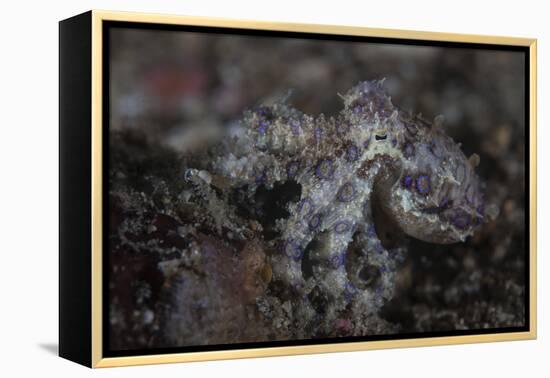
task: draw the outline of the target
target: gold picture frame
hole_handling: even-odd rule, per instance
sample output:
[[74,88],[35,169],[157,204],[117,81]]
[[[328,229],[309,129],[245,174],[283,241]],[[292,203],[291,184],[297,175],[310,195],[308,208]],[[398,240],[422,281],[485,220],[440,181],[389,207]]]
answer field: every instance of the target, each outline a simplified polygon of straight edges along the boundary
[[[78,74],[69,77],[67,59],[83,45],[67,36],[77,30],[88,33],[83,40],[89,40],[89,61],[90,77],[86,78],[91,90],[89,107],[87,115],[63,116],[74,99],[60,95],[61,135],[68,126],[64,122],[89,119],[90,127],[82,138],[90,142],[90,188],[86,195],[90,195],[89,208],[90,223],[86,223],[88,239],[81,240],[83,249],[90,249],[85,259],[76,261],[69,253],[81,253],[77,249],[65,250],[69,244],[78,245],[79,240],[60,242],[60,355],[91,367],[106,367],[260,357],[410,347],[536,339],[537,334],[536,279],[536,228],[537,216],[536,123],[537,69],[536,65],[537,43],[536,39],[413,31],[360,27],[239,20],[138,13],[115,12],[94,10],[61,23],[61,46],[60,57],[61,91],[67,90],[71,77],[82,79]],[[104,215],[102,202],[105,188],[103,180],[103,109],[104,105],[103,56],[103,24],[110,21],[148,24],[185,25],[194,26],[324,34],[429,41],[518,46],[528,49],[528,60],[529,106],[527,110],[529,118],[529,194],[529,266],[529,318],[527,331],[453,336],[334,343],[292,346],[273,346],[250,349],[225,350],[113,357],[104,357],[102,348],[104,331],[103,316],[103,289],[102,272],[103,224]],[[63,190],[64,177],[69,177],[72,171],[68,165],[63,172],[64,144],[61,143],[61,196],[74,197],[61,204],[61,219],[65,214],[63,208],[79,198],[77,194],[68,194],[69,189]],[[74,308],[80,300],[85,302],[84,309],[91,312],[79,325],[66,326],[79,314]],[[89,286],[76,285],[69,270],[76,272],[88,270]],[[62,220],[60,239],[64,239],[72,226]],[[89,345],[79,352],[74,351],[78,341]],[[85,289],[80,298],[76,299],[71,285],[77,290]]]

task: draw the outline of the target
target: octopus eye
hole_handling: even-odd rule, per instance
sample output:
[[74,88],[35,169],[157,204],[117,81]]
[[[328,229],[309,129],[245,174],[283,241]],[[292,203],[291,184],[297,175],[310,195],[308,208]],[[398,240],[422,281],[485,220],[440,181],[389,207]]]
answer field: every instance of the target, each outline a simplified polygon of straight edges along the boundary
[[355,188],[352,183],[345,183],[339,190],[337,196],[338,201],[343,202],[348,202],[352,201],[355,197],[356,191],[355,193]]
[[334,167],[332,161],[327,159],[325,159],[318,162],[315,172],[317,177],[320,179],[331,179],[333,175],[334,171]]
[[429,193],[430,189],[430,181],[429,176],[425,175],[420,175],[416,180],[416,188],[418,192],[422,194],[426,194]]
[[378,141],[385,140],[387,139],[387,135],[385,134],[383,135],[375,135],[375,140]]

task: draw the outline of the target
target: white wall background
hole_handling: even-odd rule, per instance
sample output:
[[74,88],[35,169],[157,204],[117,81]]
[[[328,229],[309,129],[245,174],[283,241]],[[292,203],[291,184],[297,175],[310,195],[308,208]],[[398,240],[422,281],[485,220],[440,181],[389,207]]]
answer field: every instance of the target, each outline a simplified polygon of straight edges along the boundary
[[[549,175],[546,164],[550,162],[550,133],[546,126],[550,112],[546,106],[549,102],[550,30],[545,1],[526,0],[509,2],[502,0],[482,1],[478,0],[434,1],[414,0],[362,1],[340,0],[323,3],[291,0],[251,1],[237,0],[217,1],[211,0],[147,1],[142,0],[49,2],[20,0],[3,2],[0,24],[0,88],[2,96],[0,111],[0,374],[4,377],[31,376],[102,376],[233,377],[254,376],[263,378],[284,376],[295,377],[356,376],[379,377],[387,376],[458,377],[493,376],[497,377],[548,376],[550,349],[547,298],[550,284],[547,252],[549,245]],[[539,233],[538,238],[539,340],[531,341],[377,351],[140,367],[91,371],[54,356],[57,342],[58,155],[58,96],[58,21],[92,8],[310,23],[320,23],[464,33],[534,37],[539,39],[539,98],[538,142],[539,146]]]

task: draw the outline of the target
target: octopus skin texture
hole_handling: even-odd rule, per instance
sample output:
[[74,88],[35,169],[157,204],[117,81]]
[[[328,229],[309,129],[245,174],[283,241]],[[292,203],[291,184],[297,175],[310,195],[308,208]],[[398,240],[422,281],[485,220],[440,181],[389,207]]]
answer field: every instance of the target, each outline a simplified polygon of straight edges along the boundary
[[265,241],[273,248],[269,258],[273,275],[271,287],[257,299],[257,306],[276,329],[284,329],[289,338],[322,337],[375,334],[384,322],[378,315],[381,307],[393,296],[395,273],[406,252],[406,245],[386,246],[375,226],[374,206],[399,231],[411,237],[430,243],[446,244],[465,241],[486,218],[481,183],[474,169],[479,160],[477,155],[467,158],[456,143],[443,132],[439,118],[431,122],[400,110],[393,105],[380,80],[361,82],[342,96],[344,108],[336,117],[309,116],[290,106],[286,99],[267,106],[260,106],[244,113],[241,133],[226,142],[208,168],[207,179],[222,177],[228,188],[244,192],[244,202],[256,202],[258,192],[273,190],[288,184],[298,189],[295,198],[284,203],[285,216],[278,218],[273,226],[274,236]]

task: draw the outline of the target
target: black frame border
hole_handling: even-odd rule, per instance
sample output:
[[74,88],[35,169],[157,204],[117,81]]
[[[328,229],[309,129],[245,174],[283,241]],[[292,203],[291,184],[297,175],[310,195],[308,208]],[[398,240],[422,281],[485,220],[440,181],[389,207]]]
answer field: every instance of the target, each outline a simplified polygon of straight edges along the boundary
[[90,268],[92,234],[91,230],[92,210],[92,174],[91,170],[92,152],[91,128],[92,108],[92,12],[90,11],[59,22],[59,309],[59,356],[89,367],[92,363],[92,306],[91,302],[92,282],[92,273]]

